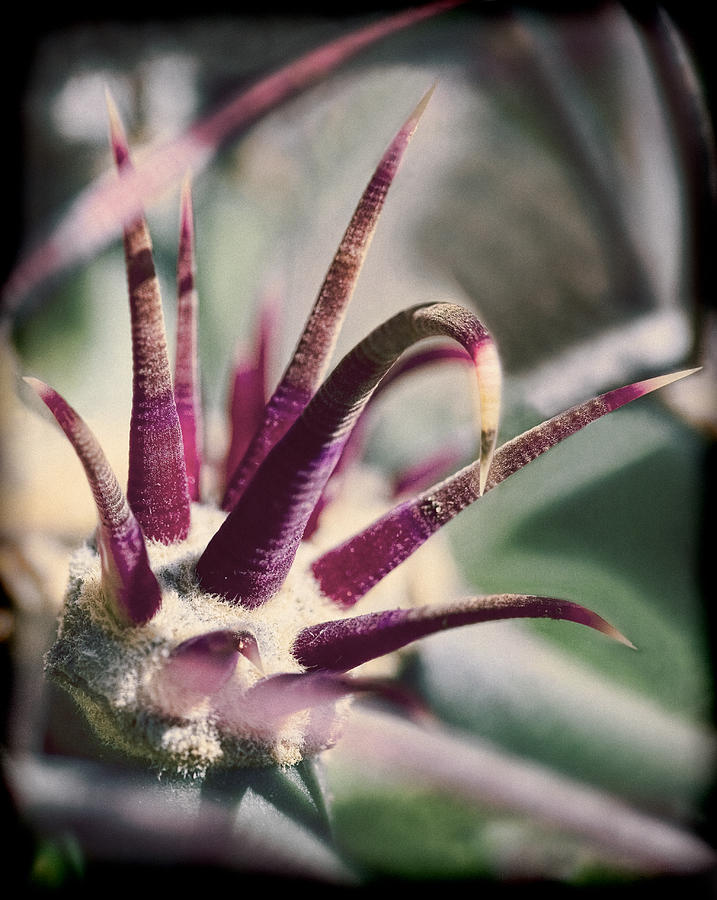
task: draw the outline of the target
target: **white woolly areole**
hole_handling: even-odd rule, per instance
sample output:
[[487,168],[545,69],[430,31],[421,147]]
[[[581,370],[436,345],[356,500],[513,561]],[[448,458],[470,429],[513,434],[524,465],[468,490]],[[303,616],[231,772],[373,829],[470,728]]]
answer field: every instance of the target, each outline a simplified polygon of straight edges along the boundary
[[[186,540],[170,546],[148,541],[149,561],[162,589],[162,607],[151,621],[141,626],[126,626],[117,617],[103,590],[99,554],[88,542],[71,558],[69,583],[57,641],[46,657],[47,672],[74,696],[100,738],[131,755],[145,759],[162,769],[201,777],[212,766],[291,765],[334,744],[351,700],[347,698],[285,715],[276,715],[269,700],[265,709],[246,700],[247,691],[268,676],[303,671],[290,652],[297,634],[308,626],[374,610],[413,605],[426,600],[415,585],[425,588],[427,571],[436,571],[434,558],[428,567],[416,558],[388,575],[355,609],[344,610],[321,594],[309,567],[315,557],[370,521],[386,507],[382,484],[366,472],[358,480],[353,472],[350,484],[325,512],[321,527],[310,541],[301,544],[290,572],[280,591],[261,607],[247,609],[200,590],[194,576],[194,565],[227,514],[211,506],[193,504],[191,530]],[[254,636],[262,669],[241,654],[229,682],[213,695],[199,697],[175,688],[163,672],[172,651],[186,640],[209,632],[225,629]],[[396,660],[386,656],[354,671],[376,675],[392,674]],[[450,568],[439,565],[439,571],[450,580]]]

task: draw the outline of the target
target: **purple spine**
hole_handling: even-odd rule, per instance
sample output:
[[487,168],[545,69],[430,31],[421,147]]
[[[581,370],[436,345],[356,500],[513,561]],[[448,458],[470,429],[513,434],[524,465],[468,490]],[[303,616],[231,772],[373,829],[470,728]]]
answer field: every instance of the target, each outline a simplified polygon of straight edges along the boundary
[[263,423],[229,481],[222,503],[224,509],[233,510],[252,477],[272,447],[281,439],[301,413],[319,386],[330,360],[343,319],[357,281],[390,186],[399,168],[402,158],[430,96],[429,91],[406,121],[387,149],[361,198],[328,271],[291,360],[267,406]]
[[318,558],[311,567],[324,594],[344,606],[350,606],[360,599],[389,572],[404,561],[434,533],[482,495],[563,440],[599,418],[638,398],[694,371],[661,376],[613,390],[562,413],[509,441],[495,451],[483,491],[480,485],[480,462],[475,462],[414,498],[398,505],[364,530]]
[[632,646],[615,628],[595,613],[575,603],[554,598],[526,595],[507,594],[468,598],[442,607],[426,607],[375,612],[348,619],[324,622],[304,629],[297,637],[293,646],[293,652],[297,660],[308,670],[318,670],[344,672],[371,660],[395,651],[423,637],[444,630],[498,619],[528,617],[541,617],[566,620],[594,628],[625,644]]
[[[403,351],[422,338],[449,335],[473,352],[477,369],[487,372],[487,381],[494,386],[494,365],[493,344],[480,322],[470,312],[450,304],[429,304],[399,313],[374,331],[345,356],[282,440],[272,449],[200,559],[196,571],[205,589],[252,608],[267,601],[283,584],[305,530],[328,479],[342,453],[354,424],[378,383]],[[483,446],[487,431],[483,428]],[[496,430],[490,424],[489,434]]]
[[189,498],[193,501],[200,500],[201,455],[201,432],[202,424],[199,385],[197,323],[198,300],[195,285],[195,261],[193,216],[190,184],[188,178],[183,185],[180,225],[180,236],[177,269],[177,331],[174,388],[174,398],[181,430]]
[[161,592],[155,577],[150,568],[146,549],[140,527],[98,442],[83,420],[56,391],[36,379],[26,379],[50,410],[70,441],[83,466],[94,498],[99,520],[98,541],[105,590],[120,616],[134,624],[143,624],[153,617],[161,606]]
[[[133,363],[133,393],[130,429],[129,466],[127,497],[146,537],[166,544],[185,539],[190,523],[190,505],[182,433],[173,392],[159,287],[154,267],[151,242],[145,219],[141,217],[124,227],[124,241],[131,316]],[[110,105],[111,142],[120,176],[131,166],[126,139],[115,109]]]

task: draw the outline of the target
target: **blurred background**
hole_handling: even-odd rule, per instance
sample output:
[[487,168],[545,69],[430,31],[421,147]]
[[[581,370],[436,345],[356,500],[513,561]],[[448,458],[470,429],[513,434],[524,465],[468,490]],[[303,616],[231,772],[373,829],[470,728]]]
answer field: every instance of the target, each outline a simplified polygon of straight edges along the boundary
[[[714,701],[711,641],[714,577],[709,540],[715,428],[714,315],[710,178],[695,103],[669,53],[655,6],[603,3],[559,13],[547,5],[470,4],[393,34],[219,145],[206,167],[194,173],[202,384],[208,416],[208,455],[221,459],[229,371],[238,346],[252,338],[258,301],[269,290],[281,297],[281,333],[271,365],[279,377],[359,195],[394,132],[431,84],[437,85],[386,205],[340,339],[337,356],[393,312],[417,302],[445,298],[473,307],[497,339],[507,380],[502,440],[592,395],[631,381],[698,364],[704,372],[620,412],[574,437],[465,512],[445,530],[461,579],[474,592],[526,591],[570,598],[596,609],[639,647],[637,654],[561,623],[498,624],[425,640],[402,674],[441,719],[502,749],[612,793],[713,840],[711,805]],[[6,274],[64,218],[76,196],[110,167],[104,89],[108,88],[120,109],[137,160],[149,148],[178,135],[266,72],[391,10],[386,6],[326,16],[313,12],[198,10],[190,15],[48,16],[19,26],[16,59],[6,74],[12,88],[8,200],[15,222],[6,241]],[[3,426],[3,578],[11,601],[21,581],[7,574],[18,558],[56,560],[91,530],[95,513],[74,458],[18,387],[17,373],[38,376],[58,389],[90,422],[118,472],[125,471],[131,380],[129,326],[121,243],[115,238],[7,304],[4,391],[21,399],[7,404]],[[337,763],[333,772],[337,840],[360,871],[371,877],[489,879],[548,877],[578,884],[599,866],[585,847],[546,835],[520,817],[498,816],[419,786],[409,792],[389,777],[367,787],[351,768]],[[473,457],[471,411],[461,373],[448,366],[406,381],[375,408],[368,461],[390,477],[453,442],[466,463]],[[172,332],[179,185],[147,205],[168,326]],[[668,6],[694,54],[699,84],[709,107],[713,76],[700,20]],[[47,635],[29,641],[33,654]],[[37,852],[31,836],[22,852]]]

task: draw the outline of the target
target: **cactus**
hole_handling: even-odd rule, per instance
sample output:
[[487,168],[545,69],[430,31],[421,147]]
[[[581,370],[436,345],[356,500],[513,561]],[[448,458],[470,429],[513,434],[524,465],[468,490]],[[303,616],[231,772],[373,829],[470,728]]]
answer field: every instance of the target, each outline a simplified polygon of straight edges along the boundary
[[[184,178],[179,223],[175,368],[172,373],[148,223],[135,200],[138,177],[119,115],[108,97],[117,197],[125,190],[130,200],[120,205],[131,318],[133,381],[126,493],[90,427],[58,392],[35,377],[24,378],[58,422],[81,462],[97,509],[98,528],[70,560],[70,575],[56,640],[44,659],[48,676],[71,695],[95,734],[127,767],[127,790],[141,796],[161,784],[173,803],[194,802],[249,829],[264,816],[291,847],[310,844],[292,863],[301,873],[350,879],[348,866],[333,842],[329,803],[321,782],[321,758],[346,742],[378,758],[413,757],[412,735],[390,723],[391,749],[382,747],[380,715],[367,724],[355,698],[371,696],[423,719],[393,678],[401,653],[428,635],[500,619],[543,618],[584,625],[632,649],[631,640],[601,616],[572,600],[522,592],[439,598],[424,604],[399,573],[420,561],[418,551],[459,514],[544,453],[609,413],[698,371],[694,368],[633,382],[587,399],[500,444],[501,366],[497,341],[473,311],[449,300],[418,303],[379,323],[330,369],[341,326],[389,191],[431,95],[429,90],[395,134],[361,196],[291,357],[273,392],[266,392],[266,351],[272,345],[275,319],[267,306],[253,348],[235,364],[227,454],[215,468],[205,457],[197,342],[198,304],[191,179]],[[428,460],[415,487],[387,503],[383,484],[376,494],[361,465],[367,410],[399,380],[446,362],[460,362],[473,376],[477,430],[475,460],[426,488],[425,474],[445,471],[446,459]],[[654,821],[608,803],[603,810],[643,832],[628,849],[646,867],[704,866],[712,857],[701,844],[680,833],[660,847]],[[372,520],[345,533],[354,518],[345,485],[366,493],[367,505],[382,509]],[[290,854],[266,842],[267,863],[247,853],[246,865],[293,873]],[[433,745],[430,729],[416,760],[433,747],[436,768],[462,750],[449,736]],[[581,834],[586,825],[566,814],[563,824]]]

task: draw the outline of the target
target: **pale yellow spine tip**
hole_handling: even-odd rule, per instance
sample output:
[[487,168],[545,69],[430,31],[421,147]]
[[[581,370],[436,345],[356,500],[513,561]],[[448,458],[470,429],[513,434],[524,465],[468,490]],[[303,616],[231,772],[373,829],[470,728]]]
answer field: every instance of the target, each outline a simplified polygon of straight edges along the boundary
[[411,134],[413,134],[433,94],[437,84],[435,82],[423,96],[409,117],[404,128]]
[[617,641],[628,647],[633,650],[637,651],[638,649],[636,645],[632,643],[629,639],[616,629],[611,636]]
[[30,376],[22,376],[22,380],[28,384],[35,392],[40,393],[42,390],[47,388],[46,384],[40,380],[34,377]]
[[662,376],[658,376],[654,379],[648,380],[648,382],[653,381],[659,386],[665,386],[683,378],[687,377],[701,371],[702,370],[702,366],[691,368]]
[[123,126],[116,103],[109,88],[106,84],[104,90],[105,96],[105,100],[111,133],[115,134],[119,134],[123,133]]
[[483,431],[481,435],[480,448],[478,493],[480,497],[484,493],[491,467],[495,449],[495,439],[496,435],[494,431],[487,432]]
[[430,100],[437,86],[437,82],[434,82],[433,84],[425,93],[418,105],[417,105],[415,113],[418,118],[422,115]]
[[191,171],[187,171],[184,176],[181,186],[180,201],[180,223],[183,228],[187,227],[192,228],[193,205],[192,192],[192,175]]
[[30,376],[22,376],[23,380],[45,404],[55,395],[55,391],[47,384],[40,379]]

